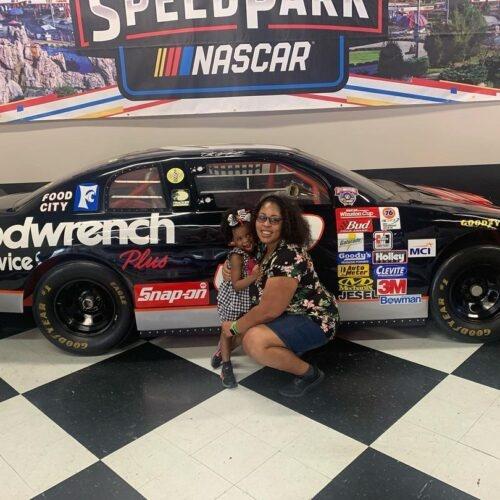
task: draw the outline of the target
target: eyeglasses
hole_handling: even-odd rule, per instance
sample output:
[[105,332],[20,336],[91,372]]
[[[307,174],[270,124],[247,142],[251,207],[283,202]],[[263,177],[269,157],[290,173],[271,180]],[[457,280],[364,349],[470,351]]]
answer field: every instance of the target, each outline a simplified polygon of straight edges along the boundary
[[281,217],[275,216],[265,216],[267,215],[261,213],[256,218],[258,222],[264,223],[268,221],[272,225],[277,225],[283,220]]

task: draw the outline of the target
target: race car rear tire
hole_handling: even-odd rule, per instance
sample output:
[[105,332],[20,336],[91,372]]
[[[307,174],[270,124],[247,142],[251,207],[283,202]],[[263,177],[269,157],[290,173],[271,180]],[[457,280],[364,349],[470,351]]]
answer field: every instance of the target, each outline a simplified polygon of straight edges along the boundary
[[430,295],[430,305],[433,318],[445,331],[455,339],[467,342],[488,342],[500,339],[500,248],[492,245],[484,245],[462,249],[445,261],[438,270],[434,278]]
[[110,269],[94,262],[86,261],[71,261],[55,267],[42,277],[35,292],[33,306],[34,317],[40,330],[47,339],[61,349],[79,355],[95,355],[104,353],[126,340],[133,324],[133,305],[127,289],[118,275]]

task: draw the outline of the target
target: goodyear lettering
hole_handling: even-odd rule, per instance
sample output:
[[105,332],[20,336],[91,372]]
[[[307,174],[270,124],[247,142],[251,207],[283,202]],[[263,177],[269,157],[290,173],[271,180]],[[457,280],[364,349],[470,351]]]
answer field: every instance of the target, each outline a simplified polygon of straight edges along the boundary
[[488,336],[492,334],[492,330],[488,328],[478,329],[471,329],[460,325],[455,322],[451,317],[446,308],[445,304],[445,300],[442,298],[438,298],[439,310],[442,318],[446,321],[448,325],[452,330],[461,334],[473,337],[478,336],[476,337]]
[[496,228],[500,228],[500,219],[489,218],[487,219],[469,219],[460,221],[460,225],[464,227],[481,228],[489,228],[487,229]]

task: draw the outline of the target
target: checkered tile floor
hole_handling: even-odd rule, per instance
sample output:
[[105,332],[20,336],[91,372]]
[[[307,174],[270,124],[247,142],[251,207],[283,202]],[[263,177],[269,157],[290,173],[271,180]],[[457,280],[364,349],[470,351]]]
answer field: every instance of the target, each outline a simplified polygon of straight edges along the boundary
[[0,498],[126,499],[130,498],[309,499],[407,499],[500,498],[500,345],[475,345],[452,342],[431,328],[401,330],[386,328],[344,331],[343,336],[311,356],[327,374],[322,387],[296,401],[280,397],[276,391],[289,376],[257,365],[240,352],[233,357],[240,386],[234,390],[223,390],[216,372],[210,369],[209,359],[216,342],[216,337],[163,337],[150,342],[140,341],[108,356],[85,358],[70,356],[52,347],[35,329],[29,317],[0,316]]

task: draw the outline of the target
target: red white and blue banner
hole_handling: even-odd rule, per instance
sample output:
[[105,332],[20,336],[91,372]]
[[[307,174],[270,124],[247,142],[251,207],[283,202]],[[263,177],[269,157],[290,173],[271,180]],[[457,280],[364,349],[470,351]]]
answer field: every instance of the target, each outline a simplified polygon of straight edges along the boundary
[[[340,108],[471,102],[500,99],[498,65],[500,49],[500,25],[495,22],[499,2],[488,2],[488,11],[470,0],[427,1],[424,6],[419,0],[395,3],[384,0],[28,0],[22,1],[0,0],[0,122],[18,122],[60,119],[148,116],[322,108]],[[478,49],[461,53],[459,26],[463,29],[463,19],[473,19],[467,43]],[[457,43],[446,54],[439,37],[444,33]],[[456,75],[456,81],[443,78]]]

